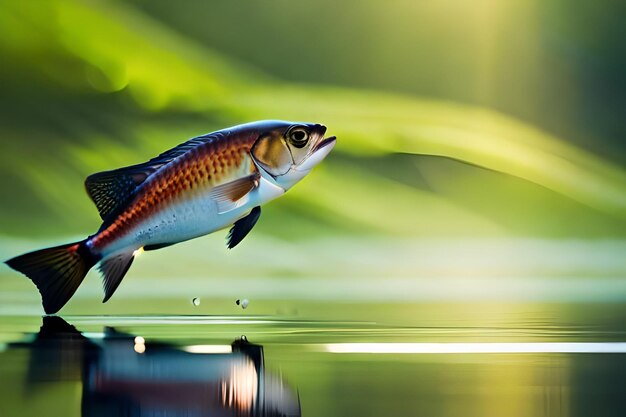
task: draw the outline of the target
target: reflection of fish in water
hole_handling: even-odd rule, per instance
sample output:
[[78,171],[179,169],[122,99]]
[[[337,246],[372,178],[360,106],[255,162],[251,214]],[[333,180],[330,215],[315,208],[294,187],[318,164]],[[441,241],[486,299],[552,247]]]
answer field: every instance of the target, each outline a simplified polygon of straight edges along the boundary
[[[32,350],[29,378],[31,387],[36,387],[40,381],[83,380],[82,416],[149,416],[153,415],[186,416],[301,416],[298,397],[280,377],[265,372],[262,347],[249,343],[243,338],[234,342],[230,347],[231,353],[194,353],[172,345],[160,344],[146,344],[144,353],[136,353],[136,344],[145,342],[132,335],[121,333],[109,328],[102,339],[88,339],[59,317],[44,317],[44,324],[34,342],[13,344],[12,348],[27,347]],[[202,350],[200,345],[186,350],[196,351]]]
[[194,138],[142,164],[91,175],[86,180],[87,191],[99,210],[103,223],[98,232],[82,241],[28,253],[6,261],[9,266],[25,274],[35,283],[41,294],[44,310],[50,315],[63,307],[76,291],[90,268],[99,262],[104,282],[105,302],[113,295],[139,250],[154,250],[210,233],[232,225],[228,238],[229,249],[235,247],[254,226],[260,215],[260,205],[279,197],[309,173],[311,169],[326,157],[336,142],[335,137],[324,138],[326,127],[318,124],[296,123],[277,121],[264,121],[237,126]]

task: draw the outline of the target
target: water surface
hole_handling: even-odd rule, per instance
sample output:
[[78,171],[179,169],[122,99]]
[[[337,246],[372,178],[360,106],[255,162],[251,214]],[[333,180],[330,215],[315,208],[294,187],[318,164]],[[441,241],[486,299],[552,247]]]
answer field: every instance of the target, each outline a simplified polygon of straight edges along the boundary
[[[0,416],[78,416],[83,415],[178,416],[241,415],[373,416],[409,415],[430,416],[513,416],[624,415],[626,386],[626,327],[623,321],[625,307],[620,303],[427,303],[417,304],[367,303],[312,305],[302,302],[293,310],[279,314],[257,315],[240,312],[230,316],[202,315],[75,316],[53,317],[8,315],[0,318],[0,333],[2,337]],[[345,320],[301,316],[306,311],[344,312]]]

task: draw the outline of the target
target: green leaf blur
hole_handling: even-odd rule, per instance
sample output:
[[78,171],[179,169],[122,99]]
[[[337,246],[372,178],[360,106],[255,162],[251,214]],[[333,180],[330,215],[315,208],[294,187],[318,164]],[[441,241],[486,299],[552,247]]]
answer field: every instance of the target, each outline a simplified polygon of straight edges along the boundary
[[[332,156],[288,196],[268,206],[257,232],[290,240],[320,235],[505,237],[620,237],[626,235],[626,175],[618,153],[608,157],[590,147],[487,107],[433,96],[425,98],[411,92],[399,93],[290,81],[257,69],[251,62],[216,51],[209,42],[189,34],[179,15],[164,3],[128,5],[120,2],[59,0],[47,2],[4,2],[0,20],[0,52],[4,58],[0,73],[4,85],[1,103],[2,134],[0,231],[9,236],[48,236],[91,233],[98,225],[97,214],[82,189],[83,177],[97,171],[138,163],[197,134],[247,121],[274,118],[324,122],[340,141]],[[280,60],[284,66],[324,44],[313,36],[301,38],[302,48],[294,51],[267,48],[264,62]],[[528,96],[512,89],[510,99],[528,100]],[[230,7],[219,1],[214,7],[227,15]],[[419,44],[416,48],[425,63],[430,57]],[[286,25],[285,31],[297,37],[298,27]],[[256,5],[250,7],[262,14],[273,10]],[[165,19],[172,12],[169,25],[149,14]],[[355,79],[359,79],[360,65],[354,64]],[[189,26],[198,23],[183,13]],[[395,14],[393,6],[381,19]],[[482,80],[487,90],[491,80]],[[433,52],[439,61],[442,52]],[[441,39],[444,48],[450,40]]]

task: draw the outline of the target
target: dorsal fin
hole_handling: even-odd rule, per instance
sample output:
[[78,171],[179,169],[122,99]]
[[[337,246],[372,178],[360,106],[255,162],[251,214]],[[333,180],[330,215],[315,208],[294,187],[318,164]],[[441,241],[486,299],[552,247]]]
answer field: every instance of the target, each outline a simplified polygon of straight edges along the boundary
[[140,184],[153,172],[146,168],[142,170],[140,165],[110,171],[102,172],[90,175],[85,182],[85,186],[90,197],[96,206],[102,219],[105,220],[109,215],[126,202]]
[[161,167],[169,162],[202,144],[222,136],[220,132],[214,133],[194,138],[175,147],[144,163],[93,174],[86,178],[85,184],[88,194],[95,204],[102,219],[105,220],[108,216],[126,203],[140,184]]
[[149,164],[150,165],[163,165],[193,149],[200,145],[223,137],[224,133],[219,131],[193,138],[185,142],[178,145],[177,146],[162,153],[156,157],[151,159],[143,165]]

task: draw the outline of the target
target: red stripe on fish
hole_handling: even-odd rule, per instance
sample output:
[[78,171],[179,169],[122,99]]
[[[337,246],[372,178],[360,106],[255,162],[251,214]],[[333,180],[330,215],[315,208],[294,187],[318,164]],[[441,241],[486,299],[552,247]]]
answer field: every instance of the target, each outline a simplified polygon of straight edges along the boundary
[[251,136],[247,138],[233,137],[235,138],[224,137],[214,141],[208,142],[190,151],[158,171],[144,183],[140,187],[137,195],[124,211],[117,216],[114,220],[91,239],[91,243],[96,250],[101,249],[119,237],[125,235],[132,227],[169,204],[187,195],[191,196],[196,190],[217,184],[226,176],[233,171],[241,167],[250,151],[255,138]]

